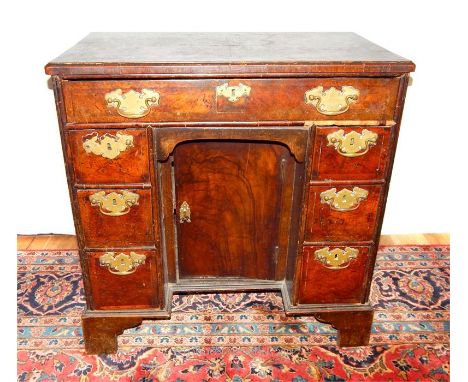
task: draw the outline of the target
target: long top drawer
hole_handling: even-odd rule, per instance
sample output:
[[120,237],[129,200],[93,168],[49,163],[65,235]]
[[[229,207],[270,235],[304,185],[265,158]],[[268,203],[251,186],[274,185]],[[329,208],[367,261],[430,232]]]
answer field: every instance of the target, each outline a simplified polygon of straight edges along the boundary
[[399,84],[399,77],[369,78],[346,78],[243,79],[236,80],[220,79],[180,80],[78,81],[63,81],[63,89],[67,122],[72,124],[140,122],[243,121],[345,121],[350,120],[369,121],[369,124],[380,125],[393,120]]

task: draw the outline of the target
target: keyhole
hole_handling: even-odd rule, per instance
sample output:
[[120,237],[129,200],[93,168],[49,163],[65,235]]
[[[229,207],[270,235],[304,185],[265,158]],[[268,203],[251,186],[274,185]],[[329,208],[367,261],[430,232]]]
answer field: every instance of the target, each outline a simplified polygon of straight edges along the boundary
[[355,139],[353,138],[350,139],[350,144],[351,146],[355,144]]
[[112,200],[112,204],[115,205],[117,205],[117,201],[116,198],[113,198]]
[[107,143],[107,148],[109,151],[112,150],[112,147],[110,143]]

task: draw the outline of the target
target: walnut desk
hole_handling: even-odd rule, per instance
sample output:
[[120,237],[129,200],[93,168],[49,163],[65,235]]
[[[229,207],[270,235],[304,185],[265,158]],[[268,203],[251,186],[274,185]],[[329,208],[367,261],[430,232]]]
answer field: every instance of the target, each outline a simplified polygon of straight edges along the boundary
[[287,315],[312,315],[338,329],[340,346],[364,345],[368,341],[373,314],[368,297],[409,75],[415,64],[352,33],[255,33],[251,34],[139,33],[93,33],[46,66],[46,73],[52,76],[75,226],[78,238],[87,304],[82,323],[88,353],[115,352],[117,335],[147,319],[169,319],[172,294],[220,291],[281,290]]

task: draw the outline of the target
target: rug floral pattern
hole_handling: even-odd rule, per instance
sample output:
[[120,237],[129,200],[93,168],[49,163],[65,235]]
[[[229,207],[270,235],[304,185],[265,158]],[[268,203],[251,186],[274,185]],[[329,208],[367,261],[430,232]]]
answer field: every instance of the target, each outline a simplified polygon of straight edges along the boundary
[[286,317],[282,311],[282,301],[279,293],[241,293],[174,296],[172,319],[165,321],[149,321],[137,328],[127,330],[119,338],[119,351],[113,355],[88,355],[84,353],[80,317],[85,304],[77,252],[73,251],[18,252],[18,381],[131,381],[140,382],[173,381],[230,381],[234,382],[259,381],[449,381],[449,247],[419,247],[383,247],[379,250],[370,302],[376,309],[370,344],[366,347],[340,348],[336,347],[336,330],[309,317]]

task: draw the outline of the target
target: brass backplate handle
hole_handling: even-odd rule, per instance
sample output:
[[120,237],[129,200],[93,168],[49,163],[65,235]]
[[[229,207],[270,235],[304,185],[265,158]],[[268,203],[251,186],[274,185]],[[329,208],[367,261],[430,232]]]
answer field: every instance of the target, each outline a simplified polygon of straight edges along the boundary
[[353,210],[358,208],[361,202],[365,200],[368,195],[368,191],[364,189],[358,187],[354,187],[352,191],[345,188],[337,192],[336,188],[333,188],[320,193],[321,203],[328,204],[331,208],[335,210],[344,212]]
[[313,105],[319,113],[326,115],[338,115],[346,112],[349,108],[351,103],[357,102],[360,94],[358,90],[351,86],[342,86],[340,91],[334,87],[324,90],[323,86],[318,86],[305,92],[305,100],[306,104]]
[[375,146],[378,138],[378,134],[365,129],[360,133],[353,131],[346,134],[345,135],[344,130],[340,129],[327,135],[328,142],[328,146],[333,146],[340,155],[347,157],[357,157],[366,154],[372,146]]
[[86,153],[91,153],[109,159],[114,159],[120,155],[120,153],[126,151],[128,148],[133,146],[133,137],[134,136],[120,133],[116,133],[116,135],[106,134],[100,137],[96,132],[90,137],[86,138],[83,142],[83,147]]
[[182,223],[190,223],[191,221],[191,212],[189,204],[185,201],[184,200],[180,207],[179,212],[179,222]]
[[231,86],[227,83],[222,84],[216,87],[216,95],[224,97],[229,101],[234,103],[243,97],[249,96],[251,91],[250,87],[241,83],[235,86]]
[[123,190],[120,192],[111,192],[107,194],[105,191],[100,191],[88,196],[92,206],[99,206],[101,213],[108,216],[121,216],[127,214],[130,210],[133,205],[138,205],[139,195],[129,191]]
[[358,249],[349,247],[345,247],[344,249],[336,248],[332,250],[328,247],[323,248],[315,251],[315,260],[321,263],[325,267],[329,269],[336,270],[347,268],[352,260],[357,258],[359,251]]
[[146,116],[150,111],[151,107],[159,105],[159,101],[160,97],[159,93],[151,89],[144,89],[140,92],[133,90],[123,93],[122,89],[117,89],[106,94],[105,95],[105,99],[109,108],[116,108],[119,115],[128,118],[140,118]]
[[121,253],[117,254],[114,252],[107,252],[99,257],[99,262],[101,266],[108,268],[109,272],[118,275],[127,275],[135,272],[138,266],[145,263],[146,257],[145,255],[132,252],[129,254]]

